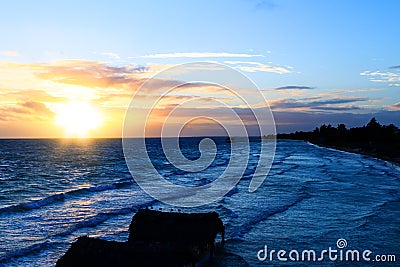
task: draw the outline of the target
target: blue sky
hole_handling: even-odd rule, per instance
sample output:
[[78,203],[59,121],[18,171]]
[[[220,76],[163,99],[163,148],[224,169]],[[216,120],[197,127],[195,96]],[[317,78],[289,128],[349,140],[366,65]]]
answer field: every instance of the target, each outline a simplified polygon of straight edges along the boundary
[[[118,67],[136,64],[142,66],[179,64],[196,60],[210,60],[229,65],[242,71],[263,90],[277,116],[277,122],[290,120],[291,113],[303,114],[309,123],[296,125],[292,121],[289,127],[277,125],[284,131],[311,128],[323,118],[329,124],[350,118],[345,114],[351,114],[350,126],[363,124],[371,114],[380,114],[383,123],[391,122],[399,124],[400,94],[400,54],[397,49],[400,42],[400,30],[398,18],[400,1],[252,1],[236,0],[231,1],[9,1],[2,3],[0,14],[0,61],[19,63],[18,68],[26,70],[26,63],[33,69],[32,64],[48,64],[73,59],[81,61],[100,62],[108,66]],[[56,113],[52,103],[33,97],[24,98],[22,90],[20,95],[14,93],[14,98],[1,103],[3,113],[10,112],[10,105],[20,105],[27,101],[43,103],[51,112]],[[11,86],[4,80],[11,79],[0,73],[0,92],[9,92]],[[312,107],[322,104],[329,108],[317,110],[299,108],[305,105]],[[10,120],[0,119],[0,127],[10,127]],[[326,104],[329,99],[345,99],[342,103]],[[7,135],[14,133],[19,136],[18,127],[15,131],[9,131]],[[3,64],[3,69],[10,71],[10,67]],[[288,71],[279,73],[279,67]]]

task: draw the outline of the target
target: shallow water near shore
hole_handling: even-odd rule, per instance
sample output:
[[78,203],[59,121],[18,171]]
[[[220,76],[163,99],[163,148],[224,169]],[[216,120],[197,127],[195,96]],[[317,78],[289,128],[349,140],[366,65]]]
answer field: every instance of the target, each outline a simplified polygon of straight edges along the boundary
[[[234,189],[219,201],[203,207],[180,209],[185,212],[196,212],[217,211],[224,222],[228,241],[225,246],[226,256],[215,260],[227,265],[240,258],[250,266],[267,265],[294,265],[299,266],[299,262],[259,261],[256,254],[267,245],[269,249],[298,250],[312,249],[318,251],[335,247],[338,239],[346,239],[348,249],[371,250],[375,254],[396,254],[400,261],[400,171],[398,167],[388,162],[360,155],[319,147],[305,142],[282,140],[277,142],[275,159],[267,178],[257,191],[249,194],[248,187],[258,159],[260,142],[253,139],[248,167],[241,180]],[[139,207],[178,211],[151,198],[137,186],[127,168],[123,154],[120,139],[100,139],[72,140],[0,140],[0,265],[9,266],[53,266],[57,260],[77,237],[84,235],[100,237],[108,240],[127,241],[130,219]],[[198,174],[183,173],[175,168],[158,153],[159,139],[150,140],[149,148],[153,156],[152,160],[160,174],[173,183],[193,186],[209,183],[221,173],[229,162],[230,146],[224,138],[214,138],[218,151],[216,159],[207,169]],[[185,155],[195,158],[199,155],[198,145],[200,138],[185,138],[181,145]],[[339,262],[325,261],[323,266],[336,266]],[[341,265],[352,266],[351,262],[340,262]],[[303,262],[304,266],[314,262]]]

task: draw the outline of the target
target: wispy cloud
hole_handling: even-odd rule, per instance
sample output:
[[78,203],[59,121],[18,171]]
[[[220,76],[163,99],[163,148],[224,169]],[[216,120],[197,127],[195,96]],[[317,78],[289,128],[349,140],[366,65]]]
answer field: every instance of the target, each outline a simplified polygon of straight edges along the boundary
[[0,55],[10,57],[19,57],[20,55],[18,52],[14,51],[2,51],[4,52],[0,52]]
[[265,64],[260,62],[248,61],[224,61],[225,64],[227,64],[231,65],[231,67],[247,72],[265,72],[276,73],[281,74],[290,73],[290,67],[284,67],[276,65],[269,64]]
[[243,58],[260,57],[264,57],[264,55],[260,54],[237,53],[219,52],[187,52],[185,53],[169,53],[153,54],[141,56],[141,58],[227,58],[225,57],[232,58]]
[[369,70],[361,72],[360,75],[364,76],[368,76],[370,81],[372,82],[383,83],[388,83],[389,86],[400,86],[400,72],[396,70],[400,70],[400,66],[392,66],[389,68],[394,70],[396,71],[379,71],[381,70],[373,71],[369,71]]
[[[161,68],[161,65],[153,67],[152,65],[142,66],[133,64],[118,66],[102,62],[78,60],[66,60],[61,61],[38,63],[24,63],[0,62],[0,73],[4,73],[6,78],[0,81],[0,128],[1,132],[7,128],[8,122],[25,126],[25,122],[40,125],[36,122],[46,121],[49,127],[54,124],[53,118],[59,107],[71,100],[83,98],[98,106],[113,125],[118,126],[123,119],[124,112],[135,92],[144,107],[150,101],[152,96],[158,95],[167,88],[177,88],[172,93],[164,98],[155,109],[155,116],[162,116],[179,104],[185,103],[184,107],[176,115],[185,119],[193,115],[211,114],[222,121],[233,124],[226,109],[219,101],[229,104],[229,108],[234,108],[247,125],[253,125],[254,117],[250,112],[246,113],[241,102],[237,100],[222,87],[196,82],[192,83],[170,79],[153,79],[147,85],[146,90],[138,92],[136,90],[149,80],[154,68]],[[300,84],[288,85],[270,89],[283,96],[282,98],[269,100],[270,106],[275,114],[290,114],[294,116],[292,122],[296,124],[295,114],[303,114],[302,118],[313,119],[312,115],[335,114],[336,118],[343,118],[344,114],[370,113],[379,109],[373,101],[365,97],[365,93],[354,96],[347,95],[351,92],[362,92],[376,89],[372,88],[360,90],[318,94],[311,97],[306,97],[314,87]],[[226,61],[230,66],[240,68],[245,71],[245,67],[254,68],[250,71],[264,71],[276,73],[289,73],[291,68],[276,66],[271,63],[266,64],[250,61]],[[400,108],[398,101],[393,100],[391,104],[381,105],[381,109],[398,112]],[[304,93],[302,97],[290,94],[294,92]],[[254,108],[261,108],[261,104],[255,101]],[[306,123],[312,123],[316,126],[315,120]],[[237,90],[245,90],[244,87]],[[239,93],[244,94],[248,91]]]
[[25,120],[36,118],[44,119],[47,118],[53,118],[54,114],[45,104],[40,102],[30,100],[23,102],[15,104],[17,105],[4,106],[0,106],[0,121],[4,121],[17,120],[22,118]]
[[284,86],[276,88],[274,89],[279,90],[302,90],[315,89],[315,87],[303,86],[294,86],[290,85],[288,86]]
[[143,82],[143,80],[140,76],[136,76],[133,74],[138,74],[146,72],[146,67],[138,65],[134,65],[119,67],[110,66],[99,62],[76,60],[72,60],[68,61],[61,61],[45,64],[38,64],[33,66],[36,70],[35,74],[40,78],[58,83],[77,85],[93,88],[103,88],[123,86],[137,86]]
[[389,106],[389,109],[392,110],[400,110],[400,102],[398,102],[394,104]]
[[126,108],[134,94],[145,101],[159,95],[165,91],[174,88],[173,96],[165,98],[167,104],[181,102],[188,99],[197,99],[197,102],[206,103],[211,103],[214,98],[210,97],[216,95],[218,99],[228,101],[232,99],[224,98],[227,94],[226,88],[199,82],[190,82],[158,78],[148,79],[152,72],[152,66],[146,67],[138,65],[115,66],[101,62],[78,60],[65,60],[45,63],[14,63],[6,62],[0,64],[0,73],[7,73],[7,79],[3,79],[0,83],[0,107],[7,107],[7,117],[11,117],[10,112],[14,107],[14,113],[22,110],[18,103],[30,99],[44,103],[54,111],[59,105],[74,99],[85,99],[103,107],[121,107]]
[[120,55],[116,53],[109,52],[105,52],[100,54],[103,55],[112,59],[120,59]]
[[334,98],[324,99],[320,97],[310,97],[312,98],[294,99],[290,99],[284,98],[271,101],[270,105],[273,110],[286,110],[309,111],[339,111],[356,110],[361,109],[357,106],[349,105],[357,102],[369,101],[368,98],[355,97],[351,98],[341,97]]
[[[314,114],[323,113],[341,113],[349,111],[361,110],[361,107],[353,105],[357,102],[368,101],[368,98],[346,98],[324,99],[314,100],[317,99],[313,97],[311,98],[306,98],[298,100],[290,99],[280,99],[270,102],[270,106],[274,113],[277,112],[301,112]],[[204,106],[195,106],[190,108],[186,107],[181,107],[175,115],[179,117],[189,117],[200,116],[200,114],[213,114],[213,117],[221,120],[222,121],[229,118],[228,108],[223,106],[214,107]],[[251,109],[247,107],[233,107],[234,111],[238,114],[240,118],[249,124],[255,121],[254,110],[260,108],[262,109],[266,107],[254,107]],[[168,114],[175,105],[162,105],[156,109],[155,113],[161,116],[167,116]],[[210,99],[207,101],[211,101],[214,99]]]
[[257,1],[256,5],[256,9],[264,9],[271,10],[276,8],[277,6],[277,5],[274,1],[270,0],[260,0],[262,1]]

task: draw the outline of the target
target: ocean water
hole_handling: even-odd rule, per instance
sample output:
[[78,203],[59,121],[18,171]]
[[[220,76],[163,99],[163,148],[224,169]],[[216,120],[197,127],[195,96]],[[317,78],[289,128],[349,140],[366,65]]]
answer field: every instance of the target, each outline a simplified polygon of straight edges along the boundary
[[[251,143],[250,158],[247,169],[237,186],[219,201],[202,207],[182,209],[188,212],[218,211],[226,227],[227,242],[224,249],[226,255],[236,255],[219,258],[215,265],[235,266],[235,261],[239,258],[250,266],[285,265],[353,266],[354,262],[324,260],[324,262],[284,262],[276,259],[260,261],[256,254],[267,245],[269,250],[310,250],[321,251],[330,247],[337,249],[337,239],[346,239],[348,249],[371,250],[373,255],[397,255],[395,263],[386,263],[381,265],[393,266],[400,261],[400,168],[388,162],[364,156],[315,146],[308,143],[296,141],[278,141],[275,158],[268,177],[257,191],[249,194],[248,187],[259,157],[261,140],[255,138]],[[0,140],[0,266],[54,266],[56,261],[69,248],[69,244],[82,235],[100,237],[108,240],[127,241],[129,223],[137,209],[147,207],[166,210],[177,209],[154,200],[140,189],[133,180],[126,166],[120,139],[111,139],[61,140]],[[153,162],[160,174],[173,183],[194,186],[209,183],[221,173],[229,162],[231,150],[225,138],[214,138],[218,152],[216,158],[207,169],[199,173],[189,174],[174,168],[162,154],[159,139],[148,139],[147,146]],[[181,140],[182,153],[191,159],[199,158],[198,144],[201,138],[185,138]],[[369,262],[374,266],[381,266],[376,262]]]

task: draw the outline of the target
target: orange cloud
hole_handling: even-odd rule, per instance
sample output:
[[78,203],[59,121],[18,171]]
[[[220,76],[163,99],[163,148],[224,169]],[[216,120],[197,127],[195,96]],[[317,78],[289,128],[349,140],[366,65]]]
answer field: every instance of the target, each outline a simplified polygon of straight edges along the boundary
[[98,137],[113,136],[120,137],[125,112],[133,95],[141,101],[145,107],[151,96],[156,96],[170,88],[177,88],[163,98],[158,107],[159,110],[171,108],[182,102],[194,100],[198,105],[209,108],[207,112],[211,112],[217,100],[228,102],[234,99],[223,87],[201,83],[184,83],[180,81],[165,79],[153,79],[135,96],[137,90],[148,78],[153,71],[153,67],[143,67],[136,65],[132,65],[116,67],[100,62],[80,60],[65,60],[47,63],[30,63],[0,62],[0,72],[4,75],[0,81],[0,119],[1,137],[8,131],[8,127],[15,129],[17,137],[24,132],[24,136],[29,136],[40,133],[39,137],[47,137],[53,133],[58,137],[63,130],[55,123],[54,117],[63,106],[70,102],[83,100],[92,103],[104,115],[104,124],[92,135]]
[[134,74],[140,74],[146,71],[145,67],[134,65],[132,66],[116,67],[109,66],[99,62],[85,61],[78,60],[74,61],[66,61],[56,62],[49,64],[43,64],[35,66],[37,71],[36,72],[37,77],[59,83],[83,86],[93,88],[107,88],[112,87],[116,88],[129,86],[130,87],[137,87],[145,80],[139,76]]
[[14,51],[2,51],[4,52],[0,52],[0,56],[1,55],[8,57],[19,57],[20,55],[18,52]]
[[49,119],[53,118],[54,114],[44,103],[33,101],[25,101],[27,102],[18,103],[15,105],[5,106],[1,106],[0,109],[1,113],[0,114],[0,121],[6,121],[23,119],[26,120],[38,120]]

